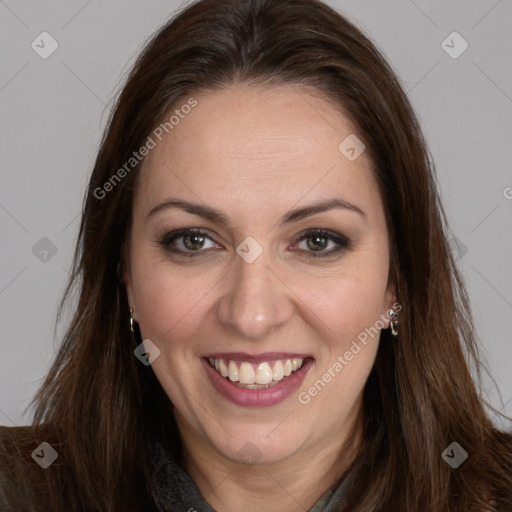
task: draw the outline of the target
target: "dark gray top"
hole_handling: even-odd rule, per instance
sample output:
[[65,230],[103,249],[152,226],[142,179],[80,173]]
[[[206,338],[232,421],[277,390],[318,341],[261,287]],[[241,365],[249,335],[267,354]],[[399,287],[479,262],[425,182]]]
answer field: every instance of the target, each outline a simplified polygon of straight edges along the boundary
[[[153,474],[152,481],[153,485],[151,492],[157,509],[161,512],[189,512],[193,510],[200,512],[217,512],[204,498],[193,480],[171,455],[159,444],[153,444],[150,448],[152,452]],[[335,512],[344,501],[348,484],[348,478],[344,478],[342,482],[334,489],[326,492],[308,512]]]

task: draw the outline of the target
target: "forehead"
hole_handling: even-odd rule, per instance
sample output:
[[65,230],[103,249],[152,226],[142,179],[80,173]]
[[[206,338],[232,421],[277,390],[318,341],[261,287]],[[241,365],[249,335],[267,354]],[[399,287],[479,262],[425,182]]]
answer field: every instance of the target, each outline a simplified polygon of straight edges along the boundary
[[205,92],[192,96],[198,104],[192,109],[179,109],[188,102],[186,98],[174,104],[166,119],[176,112],[172,128],[168,125],[159,139],[152,135],[156,144],[145,160],[137,194],[144,210],[148,211],[154,203],[170,195],[184,195],[191,199],[200,199],[213,205],[227,207],[226,199],[233,205],[236,197],[240,202],[253,205],[281,201],[296,202],[306,195],[312,200],[340,193],[346,200],[363,201],[370,207],[379,199],[371,168],[372,163],[365,151],[354,161],[349,161],[340,151],[339,146],[347,137],[355,135],[355,127],[339,106],[323,99],[311,89],[292,85],[268,86],[264,87],[245,84],[239,84],[223,90]]

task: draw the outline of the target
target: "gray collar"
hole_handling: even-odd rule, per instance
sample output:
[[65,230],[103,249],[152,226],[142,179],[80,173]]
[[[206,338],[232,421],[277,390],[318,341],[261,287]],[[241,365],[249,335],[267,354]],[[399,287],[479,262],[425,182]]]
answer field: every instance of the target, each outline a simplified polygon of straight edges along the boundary
[[[161,444],[153,443],[150,447],[151,467],[152,465],[151,495],[159,512],[188,512],[192,510],[199,512],[216,512],[216,510],[208,504],[191,478],[172,455],[165,450]],[[334,489],[326,492],[308,512],[335,512],[345,499],[348,485],[348,478],[344,478],[342,482]]]

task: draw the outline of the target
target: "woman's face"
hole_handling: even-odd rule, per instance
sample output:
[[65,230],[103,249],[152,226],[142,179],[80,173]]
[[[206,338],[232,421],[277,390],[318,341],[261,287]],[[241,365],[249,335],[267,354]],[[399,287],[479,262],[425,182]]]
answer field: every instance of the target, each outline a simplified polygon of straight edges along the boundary
[[161,350],[151,366],[173,404],[182,439],[200,445],[203,451],[229,460],[268,463],[339,447],[361,410],[363,388],[375,359],[381,328],[388,326],[386,313],[396,299],[392,290],[387,288],[389,263],[388,238],[382,205],[367,154],[354,144],[354,126],[333,105],[295,86],[261,87],[240,84],[225,90],[196,95],[197,105],[164,135],[146,157],[135,199],[130,250],[130,264],[125,276],[129,302],[144,339],[148,339]]

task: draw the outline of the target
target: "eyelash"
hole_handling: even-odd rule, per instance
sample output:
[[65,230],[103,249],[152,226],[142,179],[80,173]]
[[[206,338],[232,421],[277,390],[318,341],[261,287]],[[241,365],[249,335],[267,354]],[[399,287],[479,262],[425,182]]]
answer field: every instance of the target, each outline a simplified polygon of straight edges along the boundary
[[[330,251],[324,252],[307,251],[306,257],[311,257],[315,258],[322,257],[328,257],[350,249],[352,245],[348,237],[327,230],[319,229],[309,229],[299,234],[297,240],[298,243],[311,237],[317,236],[335,242],[338,246]],[[207,233],[195,228],[187,228],[168,233],[159,241],[159,245],[169,252],[186,257],[197,257],[206,251],[200,250],[195,251],[178,249],[171,247],[172,243],[181,238],[188,235],[199,235],[204,238],[214,241]]]

